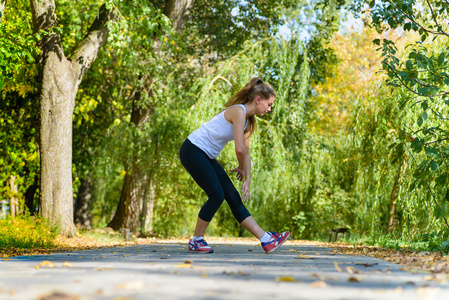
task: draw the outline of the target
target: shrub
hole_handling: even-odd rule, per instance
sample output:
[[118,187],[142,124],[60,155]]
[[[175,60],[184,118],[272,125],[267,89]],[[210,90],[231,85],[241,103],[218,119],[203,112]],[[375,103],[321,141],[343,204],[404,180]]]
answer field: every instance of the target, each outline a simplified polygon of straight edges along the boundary
[[43,218],[39,217],[33,217],[25,216],[15,217],[7,216],[6,218],[0,220],[0,247],[31,248],[44,248],[53,247],[55,244],[55,239],[57,235],[57,231]]

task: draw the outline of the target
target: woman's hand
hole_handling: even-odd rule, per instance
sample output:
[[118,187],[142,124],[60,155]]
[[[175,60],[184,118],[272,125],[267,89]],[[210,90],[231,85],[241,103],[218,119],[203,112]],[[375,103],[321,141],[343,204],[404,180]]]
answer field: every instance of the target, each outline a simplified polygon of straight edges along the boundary
[[232,170],[229,171],[232,172],[236,172],[237,174],[236,173],[237,180],[242,181],[244,180],[244,170],[241,168],[238,167]]
[[250,200],[250,181],[245,181],[244,183],[243,181],[241,192],[242,190],[242,198],[244,202],[246,202]]

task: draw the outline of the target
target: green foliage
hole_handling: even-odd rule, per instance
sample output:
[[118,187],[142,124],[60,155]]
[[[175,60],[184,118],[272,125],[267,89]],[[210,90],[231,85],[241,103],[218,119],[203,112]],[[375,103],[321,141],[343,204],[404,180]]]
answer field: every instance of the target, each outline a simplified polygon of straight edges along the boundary
[[[404,49],[399,49],[394,41],[388,38],[376,39],[372,42],[381,47],[377,48],[382,52],[382,66],[388,77],[386,84],[405,96],[398,103],[401,108],[410,111],[403,117],[410,117],[415,122],[404,122],[400,128],[396,142],[390,145],[390,149],[405,149],[411,158],[410,162],[413,170],[413,178],[409,185],[409,191],[421,195],[420,205],[425,205],[430,213],[427,221],[431,224],[436,219],[442,219],[445,225],[449,227],[447,220],[448,213],[446,199],[448,187],[446,183],[448,162],[446,154],[448,130],[446,123],[446,119],[449,90],[449,76],[446,72],[448,65],[447,55],[448,49],[448,37],[446,20],[449,12],[449,7],[445,1],[426,2],[419,6],[416,0],[403,0],[399,1],[386,1],[382,3],[372,1],[368,4],[372,10],[371,19],[373,25],[381,32],[387,30],[402,29],[404,35],[415,35],[417,40],[408,43]],[[360,5],[355,9],[360,9]]]
[[20,216],[22,217],[11,217],[9,216],[4,219],[0,219],[0,247],[29,248],[48,248],[54,246],[57,235],[55,228],[52,228],[49,223],[45,219],[38,217]]
[[17,90],[23,95],[28,88],[22,81],[28,82],[26,78],[34,73],[35,69],[24,68],[34,62],[38,51],[36,44],[37,40],[37,36],[33,35],[29,23],[22,21],[31,19],[29,5],[29,1],[20,0],[7,4],[5,9],[3,18],[0,18],[0,90],[7,87]]
[[[28,187],[36,182],[39,168],[39,160],[37,143],[38,133],[38,118],[37,83],[36,76],[38,71],[35,62],[38,55],[37,36],[32,34],[29,22],[23,20],[31,20],[29,1],[14,1],[7,4],[4,15],[0,24],[0,150],[0,182],[6,183],[0,186],[0,199],[7,199],[13,196],[18,196],[21,203]],[[9,184],[6,184],[12,176],[15,176],[15,183],[18,187],[18,195],[13,195]]]

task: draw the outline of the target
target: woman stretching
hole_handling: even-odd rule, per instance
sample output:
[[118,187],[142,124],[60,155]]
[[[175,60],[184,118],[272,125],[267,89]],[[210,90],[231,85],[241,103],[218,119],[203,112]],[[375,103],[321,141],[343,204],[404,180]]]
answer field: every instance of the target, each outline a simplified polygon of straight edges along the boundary
[[266,232],[260,228],[244,205],[241,197],[224,169],[215,159],[228,141],[234,140],[236,157],[238,162],[238,167],[230,171],[235,172],[238,180],[243,182],[241,191],[245,202],[250,200],[251,164],[249,149],[249,138],[256,128],[256,122],[255,115],[262,116],[270,111],[276,95],[274,90],[270,84],[264,82],[258,78],[253,78],[225,104],[225,109],[188,136],[180,150],[180,158],[183,165],[198,185],[206,192],[208,199],[201,209],[198,216],[194,236],[189,242],[189,251],[193,252],[208,253],[214,252],[204,239],[204,234],[214,215],[224,200],[226,200],[236,220],[253,235],[259,239],[265,252],[270,253],[276,250],[290,235],[288,231],[282,233]]

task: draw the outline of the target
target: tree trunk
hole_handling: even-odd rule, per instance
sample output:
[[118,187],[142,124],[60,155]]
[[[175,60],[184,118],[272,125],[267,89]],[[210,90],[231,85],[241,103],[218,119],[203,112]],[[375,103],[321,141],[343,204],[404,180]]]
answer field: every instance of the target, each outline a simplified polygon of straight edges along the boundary
[[18,195],[18,188],[16,184],[15,183],[15,176],[11,175],[10,180],[10,191],[11,191],[9,207],[11,216],[14,217],[18,215],[19,214]]
[[401,155],[401,157],[399,161],[398,162],[398,168],[397,172],[390,197],[389,210],[388,226],[388,230],[389,232],[393,232],[395,225],[396,205],[397,197],[398,199],[400,185],[404,174],[408,168],[408,164],[405,158]]
[[80,180],[81,182],[75,203],[75,223],[77,227],[85,229],[91,229],[92,215],[91,208],[93,185],[93,181],[90,173],[86,177]]
[[38,188],[38,186],[35,182],[35,184],[30,185],[26,191],[25,196],[25,204],[29,211],[30,215],[34,215],[36,211],[36,207],[34,201],[35,194]]
[[39,62],[39,80],[40,150],[40,184],[39,211],[41,215],[49,220],[51,224],[58,226],[62,234],[70,237],[75,235],[76,231],[73,220],[72,162],[72,119],[76,93],[84,75],[96,58],[99,50],[106,41],[109,31],[106,23],[114,19],[113,13],[102,6],[98,15],[85,37],[76,48],[70,60],[65,55],[63,51],[61,37],[51,29],[57,25],[56,10],[54,0],[30,0],[35,33],[41,30],[47,30],[49,34],[45,34],[39,44],[41,51]]
[[150,236],[154,234],[154,207],[156,198],[154,185],[155,185],[154,171],[158,166],[158,144],[157,139],[155,143],[155,148],[152,166],[149,176],[149,195],[144,197],[142,209],[141,226],[141,234],[144,236]]
[[[115,214],[108,226],[115,230],[128,229],[133,233],[140,225],[139,218],[141,214],[142,203],[147,193],[148,185],[148,177],[144,168],[140,162],[137,153],[132,154],[131,162],[127,165],[125,167],[126,174],[119,204]],[[131,122],[136,126],[135,130],[141,130],[143,125],[149,119],[155,108],[144,108],[140,107],[141,97],[141,93],[136,91],[133,102],[131,117]],[[135,135],[133,143],[138,143],[137,135],[136,137]]]
[[6,8],[6,2],[8,1],[4,0],[0,0],[0,21],[1,23],[3,17],[5,6]]
[[[140,224],[141,230],[145,232],[152,222],[155,197],[153,183],[153,171],[148,175],[141,165],[137,163],[137,155],[130,164],[125,167],[126,173],[120,201],[115,214],[108,226],[116,230],[124,229],[128,229],[134,232]],[[164,13],[172,22],[174,28],[177,32],[181,32],[195,0],[168,0],[165,8]],[[131,120],[137,127],[139,131],[142,126],[151,116],[155,107],[148,108],[144,108],[140,102],[141,90],[135,94],[131,115]],[[153,50],[159,54],[161,43],[155,40]],[[144,216],[144,220],[139,223],[139,216]],[[150,199],[145,198],[149,193]]]

